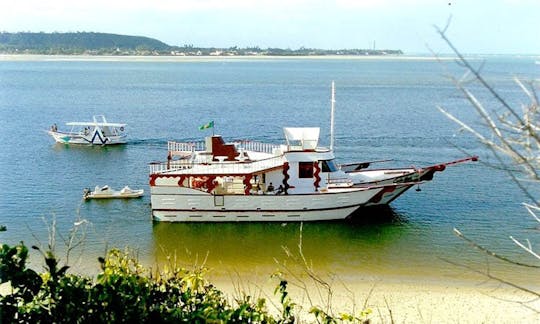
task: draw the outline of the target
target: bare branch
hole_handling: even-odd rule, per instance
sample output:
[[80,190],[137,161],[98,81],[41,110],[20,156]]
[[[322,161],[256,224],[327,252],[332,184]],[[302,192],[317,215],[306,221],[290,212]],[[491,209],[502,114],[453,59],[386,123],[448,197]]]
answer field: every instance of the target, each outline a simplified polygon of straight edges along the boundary
[[[540,293],[537,292],[521,286],[500,278],[492,275],[489,270],[487,271],[481,271],[465,265],[458,263],[452,261],[447,259],[441,258],[442,260],[451,264],[465,268],[473,272],[481,274],[492,280],[494,280],[501,283],[517,289],[524,292],[528,293],[538,298],[540,297]],[[536,312],[540,312],[540,311],[535,309]],[[520,304],[524,304],[522,303],[520,302]]]
[[463,129],[471,133],[475,136],[484,144],[492,146],[496,146],[497,145],[493,142],[489,140],[469,126],[465,123],[460,120],[443,108],[439,106],[436,107],[445,115],[450,119],[459,125]]
[[447,37],[446,32],[448,26],[443,30],[439,29],[441,28],[436,27],[437,32],[440,36],[452,50],[459,60],[476,78],[482,85],[485,89],[489,91],[496,100],[500,102],[514,117],[522,126],[524,124],[521,118],[503,98],[494,90],[492,86],[487,83],[485,79],[481,76],[480,71],[474,68],[469,62],[453,44]]
[[[484,60],[477,69],[462,55],[447,37],[448,23],[444,29],[436,28],[440,36],[452,50],[457,57],[457,64],[465,69],[464,75],[459,79],[452,75],[447,76],[463,94],[469,102],[480,119],[481,127],[472,127],[441,107],[437,107],[443,114],[486,146],[505,172],[534,205],[524,204],[531,215],[540,223],[540,219],[536,214],[540,209],[537,194],[528,188],[526,182],[540,182],[540,115],[538,103],[538,95],[532,82],[527,85],[514,76],[514,80],[523,93],[527,96],[529,103],[520,105],[520,109],[514,109],[486,80],[481,74],[484,67]],[[512,265],[539,269],[540,265],[527,264],[515,261],[496,253],[468,238],[458,230],[454,229],[456,235],[487,255],[503,261]],[[494,99],[489,104],[503,105],[491,110],[464,86],[471,81],[480,84],[482,89],[487,91]],[[535,296],[536,300],[540,297],[540,293],[506,280],[494,276],[489,272],[489,263],[486,271],[480,271],[464,266],[491,279]],[[536,260],[540,260],[540,254],[534,250],[530,240],[520,241],[511,236],[511,240],[520,248],[533,256]],[[540,309],[535,309],[529,302],[517,302],[539,313]],[[529,179],[519,177],[520,173],[525,173]],[[453,264],[457,263],[446,261]]]
[[441,32],[443,33],[447,33],[446,32],[449,27],[451,23],[452,17],[452,15],[450,15],[447,20],[447,22],[444,28]]
[[540,255],[534,252],[531,247],[530,243],[529,241],[529,246],[526,246],[524,245],[513,237],[511,235],[510,238],[513,242],[524,250],[526,251],[532,255],[536,258],[540,260]]
[[466,241],[472,246],[482,251],[491,256],[506,262],[516,265],[525,267],[536,268],[540,268],[540,266],[536,265],[526,264],[515,261],[499,255],[484,247],[478,244],[461,233],[458,229],[454,228],[454,233],[460,238]]
[[536,221],[540,223],[540,219],[533,210],[533,209],[539,211],[540,211],[540,207],[531,205],[526,203],[523,203],[523,204],[529,212],[536,220]]

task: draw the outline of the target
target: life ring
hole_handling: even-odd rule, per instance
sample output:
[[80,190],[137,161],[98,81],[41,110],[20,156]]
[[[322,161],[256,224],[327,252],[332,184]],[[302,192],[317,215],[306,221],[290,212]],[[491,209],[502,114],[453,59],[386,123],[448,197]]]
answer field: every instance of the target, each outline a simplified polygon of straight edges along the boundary
[[122,131],[124,131],[124,127],[122,125],[120,128],[120,131],[124,132]]

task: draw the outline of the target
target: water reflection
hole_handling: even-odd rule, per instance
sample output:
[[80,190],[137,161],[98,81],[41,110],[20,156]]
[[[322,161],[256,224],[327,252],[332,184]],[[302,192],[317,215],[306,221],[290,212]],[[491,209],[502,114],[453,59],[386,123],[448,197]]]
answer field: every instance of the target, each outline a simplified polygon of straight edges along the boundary
[[248,272],[257,269],[270,273],[275,267],[275,259],[282,260],[285,256],[283,251],[284,247],[297,252],[300,240],[304,254],[318,269],[349,272],[369,263],[373,269],[373,263],[385,262],[385,250],[393,246],[400,246],[399,241],[403,239],[403,217],[388,207],[362,211],[350,220],[343,222],[271,223],[153,223],[153,252],[158,263],[165,262],[168,255],[177,255],[181,259],[191,262],[207,257],[207,265],[215,271],[222,269]]
[[491,272],[505,278],[520,279],[530,283],[530,276],[515,275],[515,269],[504,263],[490,261],[486,264],[486,257],[455,237],[450,228],[432,226],[429,222],[417,222],[414,215],[410,216],[389,207],[358,210],[348,221],[334,222],[279,223],[153,223],[150,252],[153,264],[165,264],[168,256],[175,256],[181,266],[201,265],[205,261],[205,266],[210,269],[212,280],[230,280],[231,275],[254,278],[267,278],[277,269],[283,270],[283,264],[297,266],[292,259],[286,257],[285,248],[298,255],[300,241],[305,258],[317,273],[335,275],[345,282],[361,280],[412,280],[430,281],[465,280],[481,281],[486,278],[455,264],[467,265],[479,270],[489,266]]
[[388,205],[381,206],[374,206],[366,207],[359,209],[349,216],[349,219],[347,220],[348,224],[355,225],[363,225],[386,224],[396,224],[405,223],[407,220],[406,215],[402,212],[398,212]]
[[103,154],[103,152],[112,152],[125,151],[127,144],[111,145],[74,145],[59,143],[55,142],[52,146],[53,150],[57,152],[68,151],[75,151],[93,153],[99,154]]

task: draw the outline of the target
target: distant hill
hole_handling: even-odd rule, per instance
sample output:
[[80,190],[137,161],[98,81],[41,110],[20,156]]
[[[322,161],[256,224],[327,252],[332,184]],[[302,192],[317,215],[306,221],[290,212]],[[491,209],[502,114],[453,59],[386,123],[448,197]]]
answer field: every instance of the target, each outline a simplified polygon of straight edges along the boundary
[[358,56],[402,55],[402,50],[349,49],[330,50],[305,48],[293,49],[268,48],[264,49],[257,47],[240,48],[236,46],[227,48],[210,48],[194,47],[193,45],[171,46],[153,38],[138,36],[130,36],[106,33],[84,32],[63,33],[25,32],[12,33],[6,32],[0,32],[0,54],[35,54],[58,55],[164,55],[191,56],[234,56],[238,55],[261,56],[323,56],[327,55]]
[[0,35],[0,51],[11,53],[56,54],[109,54],[117,52],[121,53],[148,52],[169,52],[172,47],[158,40],[146,37],[138,36],[132,36],[104,33],[84,32],[62,33],[38,33],[26,32],[12,33],[2,32]]

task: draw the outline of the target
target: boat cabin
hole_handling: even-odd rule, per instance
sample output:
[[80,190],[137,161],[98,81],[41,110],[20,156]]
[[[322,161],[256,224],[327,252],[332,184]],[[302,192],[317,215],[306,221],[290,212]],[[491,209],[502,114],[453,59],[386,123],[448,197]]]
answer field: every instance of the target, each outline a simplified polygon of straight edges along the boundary
[[285,144],[277,145],[246,141],[226,143],[220,135],[214,135],[207,137],[202,145],[197,143],[169,143],[169,153],[166,167],[157,164],[151,165],[150,186],[163,182],[167,178],[175,178],[174,185],[218,195],[311,194],[325,192],[330,187],[340,186],[345,187],[352,185],[346,174],[335,165],[333,153],[330,149],[318,146],[320,128],[284,128]]

